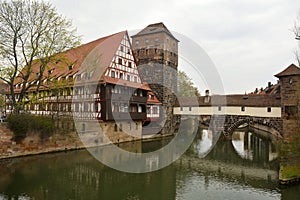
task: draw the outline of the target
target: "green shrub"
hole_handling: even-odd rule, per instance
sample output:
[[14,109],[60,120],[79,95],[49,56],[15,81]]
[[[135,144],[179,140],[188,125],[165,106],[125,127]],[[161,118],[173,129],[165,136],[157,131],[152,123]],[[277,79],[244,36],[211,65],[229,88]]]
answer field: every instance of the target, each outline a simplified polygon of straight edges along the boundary
[[55,124],[54,120],[49,117],[41,116],[37,116],[26,114],[13,114],[9,116],[7,120],[9,128],[14,132],[14,139],[17,140],[24,139],[29,132],[36,133],[40,134],[42,139],[44,139],[50,136],[54,133],[55,129]]

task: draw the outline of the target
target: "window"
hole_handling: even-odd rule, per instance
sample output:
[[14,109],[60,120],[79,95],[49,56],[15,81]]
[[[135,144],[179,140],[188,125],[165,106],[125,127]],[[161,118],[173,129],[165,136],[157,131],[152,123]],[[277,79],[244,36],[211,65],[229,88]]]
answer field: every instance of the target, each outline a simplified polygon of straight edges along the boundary
[[295,106],[287,106],[283,107],[285,108],[285,113],[286,113],[288,117],[295,117],[297,115],[298,111],[297,107]]
[[128,67],[132,68],[130,67],[132,67],[132,63],[130,62],[128,62]]
[[192,111],[192,107],[189,107],[189,111]]
[[267,112],[271,112],[271,107],[268,107],[267,110]]
[[123,73],[120,73],[120,79],[123,79]]
[[138,77],[134,76],[134,82],[137,82],[137,78]]
[[220,106],[218,106],[218,111],[221,111],[222,109],[222,107]]
[[130,81],[130,75],[127,75],[127,81]]
[[180,111],[183,111],[183,107],[180,107]]
[[118,63],[122,65],[123,63],[122,59],[120,57],[118,60]]
[[242,113],[243,112],[245,111],[245,107],[243,105],[241,108]]
[[69,70],[72,70],[73,69],[73,65],[70,65],[69,68]]
[[84,123],[82,125],[82,132],[85,132],[86,127]]
[[122,51],[124,51],[124,47],[122,46],[120,46],[120,51],[124,52]]
[[115,71],[111,71],[111,77],[114,78],[115,78]]
[[154,95],[150,95],[150,99],[153,100],[154,100]]
[[138,123],[136,123],[136,130],[138,130],[139,126],[138,127]]
[[153,114],[158,114],[158,108],[157,107],[153,107]]

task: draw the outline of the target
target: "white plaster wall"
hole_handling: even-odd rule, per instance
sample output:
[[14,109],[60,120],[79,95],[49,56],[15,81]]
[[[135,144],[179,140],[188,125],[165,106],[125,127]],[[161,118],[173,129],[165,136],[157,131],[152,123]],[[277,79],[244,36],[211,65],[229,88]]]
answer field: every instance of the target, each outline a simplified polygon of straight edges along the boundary
[[230,115],[243,115],[257,117],[281,117],[281,107],[271,107],[271,112],[268,112],[268,107],[245,107],[245,111],[242,111],[241,107],[239,106],[235,106],[221,107],[221,108],[220,112],[218,106],[213,106],[215,107],[191,107],[191,111],[189,107],[182,107],[182,112],[180,107],[178,107],[174,108],[174,114],[179,115]]

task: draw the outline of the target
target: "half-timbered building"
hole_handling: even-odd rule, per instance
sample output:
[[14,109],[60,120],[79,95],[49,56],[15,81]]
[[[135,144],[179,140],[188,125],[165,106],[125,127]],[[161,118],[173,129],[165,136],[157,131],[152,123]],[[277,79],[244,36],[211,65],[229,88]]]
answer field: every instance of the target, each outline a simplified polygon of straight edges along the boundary
[[[73,126],[71,118],[74,117],[83,121],[96,120],[104,125],[106,131],[122,134],[122,128],[126,126],[128,131],[135,131],[137,136],[142,135],[142,123],[147,117],[147,102],[149,87],[147,84],[142,82],[132,49],[130,40],[127,31],[125,31],[105,37],[58,54],[53,61],[48,64],[46,70],[44,70],[43,77],[39,82],[37,78],[40,65],[39,61],[36,61],[28,82],[36,85],[28,90],[22,103],[22,112],[26,112],[38,115],[50,115],[59,119],[59,125],[63,128],[70,128]],[[20,78],[15,83],[15,91],[17,99],[24,84]],[[10,113],[12,110],[10,94],[6,94],[6,112]],[[82,132],[88,131],[88,124],[82,123]],[[115,140],[121,140],[117,136]]]

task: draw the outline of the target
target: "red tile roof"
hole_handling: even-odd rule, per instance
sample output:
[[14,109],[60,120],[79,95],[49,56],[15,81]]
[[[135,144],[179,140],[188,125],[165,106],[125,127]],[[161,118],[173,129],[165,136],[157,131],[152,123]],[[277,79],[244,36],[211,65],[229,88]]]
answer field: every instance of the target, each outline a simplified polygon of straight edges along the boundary
[[[81,74],[81,75],[89,73],[92,76],[87,79],[83,76],[80,81],[78,80],[75,81],[76,84],[93,83],[101,81],[102,82],[107,82],[115,84],[117,83],[122,85],[126,85],[131,87],[140,88],[147,90],[150,90],[150,88],[147,84],[143,84],[135,83],[125,80],[121,80],[104,76],[105,71],[109,67],[112,60],[122,40],[127,33],[127,31],[123,31],[109,36],[104,37],[72,49],[66,51],[59,54],[55,56],[55,61],[49,63],[47,68],[44,72],[43,79],[57,79],[60,77],[64,77],[77,74]],[[33,66],[32,72],[29,79],[29,82],[34,81],[38,78],[36,74],[39,72],[40,62],[38,61],[34,61],[36,62]],[[22,83],[21,78],[15,82],[15,84]],[[52,71],[49,76],[48,71]],[[23,70],[27,70],[25,66]],[[72,67],[69,69],[70,65]]]
[[[158,99],[155,94],[151,91],[148,92],[147,104],[162,104]],[[149,98],[149,95],[152,95],[154,98],[153,99]]]

